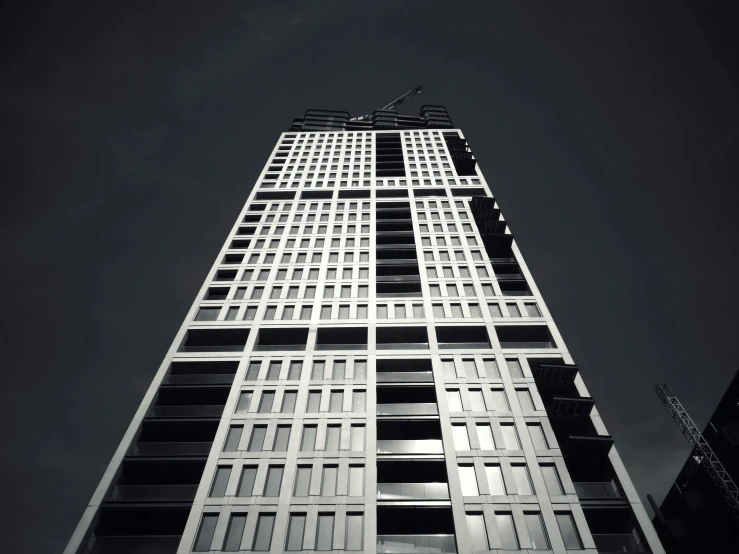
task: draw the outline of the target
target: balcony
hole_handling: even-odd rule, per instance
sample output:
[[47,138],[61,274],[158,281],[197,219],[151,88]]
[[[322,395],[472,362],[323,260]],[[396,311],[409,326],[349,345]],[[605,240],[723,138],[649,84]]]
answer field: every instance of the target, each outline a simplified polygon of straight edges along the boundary
[[239,361],[223,360],[216,361],[212,360],[194,361],[174,360],[170,367],[169,373],[162,382],[163,385],[204,385],[225,384],[230,385],[233,381],[234,377],[239,365]]
[[387,404],[377,404],[377,416],[388,416],[413,415],[417,416],[434,415],[438,415],[438,408],[436,403],[391,403]]
[[228,329],[189,329],[185,338],[179,349],[180,352],[195,353],[222,352],[242,352],[249,335],[249,329],[243,328],[230,328]]
[[120,485],[113,488],[107,500],[113,502],[191,502],[194,498],[199,484],[182,484],[180,485]]
[[501,345],[502,349],[546,349],[557,348],[554,340],[547,326],[545,325],[496,325],[495,330]]
[[233,374],[225,374],[170,374],[163,380],[162,384],[167,385],[190,385],[213,384],[231,384],[234,378]]
[[160,456],[164,457],[171,456],[207,456],[212,446],[212,442],[151,442],[141,441],[134,444],[130,451],[130,455],[135,456]]
[[573,482],[577,495],[580,500],[620,499],[622,499],[623,495],[614,481],[605,481],[601,482]]
[[81,554],[175,554],[178,546],[181,539],[180,535],[168,535],[156,536],[152,535],[150,536],[110,536],[94,537],[90,539],[87,547],[81,550]]
[[439,439],[428,439],[406,440],[401,439],[397,440],[377,440],[377,454],[443,454],[443,442]]
[[412,553],[435,554],[456,554],[457,551],[456,546],[455,536],[451,534],[405,535],[381,535],[377,534],[377,554],[408,554]]
[[617,553],[642,554],[649,552],[641,543],[637,537],[633,534],[627,533],[622,533],[618,534],[591,534],[595,543],[597,551],[601,554],[613,554]]
[[378,371],[376,374],[377,383],[433,383],[433,373],[430,371]]
[[[377,360],[376,373],[378,383],[433,383],[433,374],[430,360],[426,359],[409,359],[401,360],[381,358]],[[389,400],[388,398],[387,402],[396,402],[396,400]],[[398,403],[408,398],[401,400],[397,400]]]
[[377,499],[387,501],[410,500],[445,500],[449,499],[448,483],[417,483],[377,483]]
[[148,416],[158,418],[168,418],[191,417],[197,418],[210,417],[221,417],[224,407],[223,405],[184,405],[182,406],[153,406],[148,415]]

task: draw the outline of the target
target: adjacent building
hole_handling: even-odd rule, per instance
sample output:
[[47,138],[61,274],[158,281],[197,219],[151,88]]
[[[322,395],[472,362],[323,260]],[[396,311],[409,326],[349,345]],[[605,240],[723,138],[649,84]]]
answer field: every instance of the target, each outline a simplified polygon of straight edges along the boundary
[[541,296],[462,131],[455,129],[444,107],[424,105],[418,118],[381,110],[355,121],[345,112],[310,110],[280,137],[69,543],[66,554],[328,551],[461,554],[483,551],[663,553],[662,547],[571,356]]
[[[739,552],[739,514],[723,496],[718,485],[712,480],[699,456],[692,452],[660,507],[655,509],[654,526],[668,554],[726,554]],[[722,398],[702,434],[734,483],[739,483],[739,373],[737,373]]]

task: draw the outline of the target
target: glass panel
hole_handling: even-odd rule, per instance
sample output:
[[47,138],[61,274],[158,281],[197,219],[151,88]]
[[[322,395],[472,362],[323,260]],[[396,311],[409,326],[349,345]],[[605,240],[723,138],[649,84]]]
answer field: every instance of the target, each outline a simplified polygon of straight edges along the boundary
[[267,381],[273,381],[278,380],[279,378],[282,362],[270,362],[267,375]]
[[524,465],[512,465],[511,467],[518,494],[521,495],[529,495],[533,494],[528,468]]
[[266,391],[262,393],[258,409],[258,413],[270,413],[272,410],[272,406],[274,401],[275,393],[274,391]]
[[539,513],[525,513],[524,517],[532,544],[532,548],[536,550],[544,550],[549,549],[549,545],[541,516]]
[[344,380],[345,376],[346,362],[344,361],[335,361],[333,365],[333,370],[332,379],[337,380]]
[[462,493],[465,496],[479,496],[479,492],[477,484],[474,466],[470,465],[460,465],[458,469],[460,478]]
[[297,550],[302,550],[303,546],[303,540],[306,518],[306,514],[291,514],[288,529],[286,545],[286,550],[290,551]]
[[345,550],[363,550],[363,514],[347,514],[346,519]]
[[265,426],[254,426],[248,447],[248,452],[258,452],[262,451],[264,444],[264,440],[266,435],[267,427]]
[[493,359],[486,359],[482,361],[488,378],[500,378],[500,373],[496,361]]
[[555,466],[548,464],[546,465],[540,465],[541,469],[548,491],[550,495],[563,495],[563,489]]
[[296,402],[297,396],[297,392],[293,391],[286,391],[283,396],[283,401],[281,411],[283,413],[293,413],[295,409]]
[[500,426],[504,440],[506,450],[516,450],[520,448],[519,442],[515,428],[513,424],[504,424]]
[[309,490],[312,470],[312,466],[298,466],[296,476],[294,492],[294,496],[301,497],[309,496]]
[[489,303],[488,306],[490,311],[491,317],[496,318],[502,317],[502,312],[500,307],[498,303]]
[[317,426],[305,426],[303,431],[303,435],[301,443],[301,451],[311,451],[315,450],[315,445]]
[[223,550],[229,552],[234,552],[239,551],[247,517],[245,514],[236,514],[231,515],[226,534]]
[[261,362],[250,362],[245,379],[247,381],[257,381],[261,365]]
[[362,496],[364,493],[364,466],[349,466],[349,487],[348,496]]
[[250,406],[253,395],[252,391],[244,391],[240,393],[240,394],[235,413],[238,414],[242,414],[248,412],[249,406]]
[[228,432],[223,451],[226,452],[234,452],[238,450],[238,446],[243,432],[243,426],[231,426]]
[[336,494],[337,475],[338,471],[338,466],[327,466],[329,465],[323,467],[323,472],[321,488],[321,496],[335,496]]
[[480,449],[485,450],[494,450],[495,448],[493,436],[491,426],[488,424],[477,424],[476,427],[478,435],[480,445]]
[[355,361],[354,366],[354,379],[362,380],[366,380],[367,376],[367,361]]
[[251,496],[252,494],[257,472],[257,466],[245,466],[242,471],[239,487],[237,492],[237,496],[242,497]]
[[466,426],[462,424],[453,424],[452,427],[454,444],[455,450],[470,450],[469,440]]
[[491,394],[493,405],[493,411],[498,412],[506,412],[510,410],[505,393],[503,389],[491,389]]
[[269,466],[267,474],[264,492],[263,496],[268,497],[278,497],[280,493],[281,484],[283,472],[283,466]]
[[287,379],[290,380],[299,380],[301,375],[302,367],[302,362],[296,361],[290,362],[289,369]]
[[325,366],[325,362],[321,361],[319,362],[314,362],[313,365],[311,377],[312,380],[322,380],[324,375]]
[[479,412],[486,411],[482,394],[482,391],[478,389],[471,389],[469,391],[471,402],[471,407],[472,411]]
[[474,514],[470,514],[466,514],[467,524],[469,529],[472,546],[472,551],[489,550],[489,545],[486,532],[484,518],[482,513]]
[[450,379],[456,379],[455,365],[453,360],[444,360],[442,361],[444,372],[445,378]]
[[364,391],[354,391],[353,396],[353,411],[357,413],[366,412],[366,395]]
[[320,403],[321,391],[310,391],[308,397],[306,412],[311,413],[316,413],[319,411]]
[[255,551],[268,551],[270,548],[273,528],[275,516],[272,514],[260,514],[258,518],[252,550]]
[[458,390],[447,390],[447,398],[450,412],[462,412],[462,405],[460,393]]
[[211,489],[210,494],[211,497],[223,497],[225,494],[232,467],[228,466],[225,467],[218,467],[214,479]]
[[334,452],[339,451],[340,441],[341,425],[327,425],[326,446],[324,450]]
[[327,514],[323,513],[318,515],[315,550],[324,551],[333,549],[334,514]]
[[518,359],[506,359],[507,366],[512,378],[523,378],[522,368]]
[[475,378],[479,377],[476,364],[474,359],[463,359],[463,365],[464,373],[467,378]]
[[549,446],[544,433],[541,425],[537,424],[528,424],[527,427],[535,449],[538,450],[547,450]]
[[496,464],[485,466],[486,475],[491,495],[498,495],[502,496],[507,494],[500,466]]
[[275,452],[286,452],[288,446],[290,435],[291,430],[291,426],[287,425],[281,425],[277,427],[274,443],[273,450]]
[[511,513],[496,513],[495,515],[498,532],[501,543],[503,549],[518,550],[519,546],[514,522]]
[[337,413],[342,411],[343,401],[343,392],[339,391],[331,391],[329,410],[331,412]]
[[216,525],[218,518],[218,514],[204,514],[201,521],[200,528],[192,551],[199,552],[205,552],[209,551],[214,534]]
[[351,425],[351,451],[364,451],[365,447],[365,427],[362,425]]
[[574,522],[573,516],[569,513],[556,513],[555,517],[566,547],[568,549],[578,550],[583,548],[581,541]]
[[534,410],[533,400],[530,393],[528,389],[517,389],[516,391],[518,399],[524,414],[527,415],[533,414]]
[[527,316],[532,317],[541,317],[541,314],[539,309],[538,308],[537,304],[533,303],[525,303],[524,306],[526,310]]
[[506,304],[510,317],[516,318],[521,317],[521,314],[517,304],[513,303],[508,303]]

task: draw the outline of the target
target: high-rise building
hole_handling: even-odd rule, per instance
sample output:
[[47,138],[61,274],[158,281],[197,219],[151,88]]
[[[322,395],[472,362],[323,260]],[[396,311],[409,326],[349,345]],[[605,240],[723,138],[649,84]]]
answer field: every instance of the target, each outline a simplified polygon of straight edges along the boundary
[[[727,501],[722,491],[732,491],[728,488],[723,488],[713,480],[711,473],[706,468],[708,461],[702,457],[698,451],[692,451],[660,507],[655,507],[656,514],[653,522],[667,554],[726,554],[739,552],[739,511],[734,503]],[[739,373],[737,373],[720,401],[702,434],[734,486],[739,482]]]
[[635,490],[468,145],[442,106],[424,106],[418,118],[383,110],[355,121],[345,112],[310,110],[280,137],[71,540],[65,554],[135,554],[237,551],[337,551],[445,553],[511,550],[659,553],[664,552]]

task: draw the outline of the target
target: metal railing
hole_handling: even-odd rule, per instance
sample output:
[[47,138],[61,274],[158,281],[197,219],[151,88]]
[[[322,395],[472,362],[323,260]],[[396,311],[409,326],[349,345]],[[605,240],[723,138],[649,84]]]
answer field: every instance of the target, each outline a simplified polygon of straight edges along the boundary
[[87,546],[82,552],[88,554],[175,554],[182,536],[168,536],[152,535],[150,536],[115,536],[93,537],[89,539]]
[[646,551],[637,537],[633,534],[593,534],[592,536],[599,554],[613,554],[617,553],[638,554],[642,554]]
[[457,554],[455,536],[452,534],[430,534],[428,535],[377,535],[377,554],[410,554],[414,553],[431,554]]
[[377,496],[378,500],[398,500],[421,499],[428,500],[449,499],[448,483],[377,483]]
[[291,345],[287,344],[281,345],[273,345],[257,344],[254,349],[256,351],[304,351],[306,348],[306,344],[295,344]]
[[380,416],[407,415],[438,415],[438,408],[436,403],[393,403],[391,404],[377,404],[377,415]]
[[433,375],[431,371],[415,371],[403,372],[400,371],[396,372],[376,372],[376,378],[378,383],[418,382],[433,382]]
[[134,444],[131,449],[131,455],[146,456],[177,456],[200,455],[208,455],[212,446],[212,442],[150,442],[142,441]]
[[577,495],[581,499],[609,499],[624,498],[614,481],[610,481],[608,482],[573,482]]
[[174,385],[203,384],[231,384],[234,378],[234,374],[177,374],[175,375],[169,375],[164,379],[163,384]]
[[153,417],[221,417],[224,407],[223,405],[183,405],[181,406],[153,406],[149,415]]
[[363,344],[316,344],[315,349],[316,350],[367,350],[367,344],[365,343]]
[[118,502],[149,501],[189,501],[194,499],[198,486],[197,484],[185,484],[181,485],[119,485],[113,488],[108,500]]
[[440,454],[444,452],[442,440],[438,439],[422,439],[418,440],[377,440],[377,454]]
[[457,342],[441,343],[440,341],[439,346],[440,349],[491,349],[490,343],[484,342]]
[[547,349],[556,348],[556,345],[552,341],[544,342],[521,342],[518,341],[514,342],[501,342],[501,348],[508,349],[508,348],[529,349]]
[[196,353],[219,352],[243,352],[244,348],[244,343],[239,345],[225,345],[203,346],[190,345],[190,346],[184,345],[180,347],[179,352]]
[[429,347],[428,343],[424,342],[425,343],[377,343],[376,347],[379,350],[403,350],[424,349],[428,349]]

